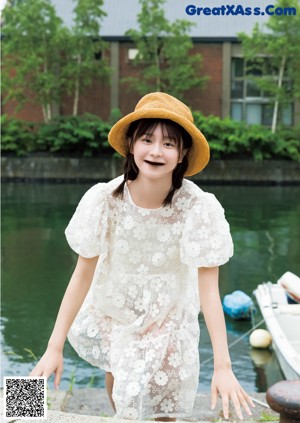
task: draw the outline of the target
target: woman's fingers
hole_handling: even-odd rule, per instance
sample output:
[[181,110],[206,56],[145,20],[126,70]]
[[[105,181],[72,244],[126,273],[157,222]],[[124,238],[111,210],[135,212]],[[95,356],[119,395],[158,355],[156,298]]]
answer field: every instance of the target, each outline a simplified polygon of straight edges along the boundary
[[30,372],[29,376],[34,376],[38,377],[36,376],[41,376],[39,373],[39,371],[37,367],[36,367]]
[[227,420],[229,417],[229,401],[231,401],[234,408],[236,414],[239,419],[243,419],[242,409],[249,415],[252,415],[251,411],[249,406],[255,407],[253,401],[240,385],[232,372],[216,371],[212,379],[211,391],[212,401],[212,408],[214,408],[217,402],[217,397],[219,393],[222,399],[223,414]]
[[212,384],[211,389],[211,408],[212,410],[215,409],[217,402],[218,395],[218,391],[215,385]]
[[231,396],[231,399],[233,403],[235,410],[236,414],[238,417],[238,418],[242,420],[243,418],[242,412],[241,410],[240,401],[238,395],[235,393],[234,392]]
[[254,409],[255,407],[255,405],[253,401],[249,395],[242,389],[241,388],[242,393],[248,404],[250,404]]
[[46,377],[48,379],[52,372],[52,371],[48,369],[44,369],[40,368],[37,367],[32,370],[29,375],[31,377]]
[[[241,390],[238,394],[238,398],[241,405],[248,415],[252,415],[252,413],[249,407],[247,402],[248,398],[248,395],[244,392],[246,391]],[[251,401],[250,404],[252,403],[251,399],[249,400]]]
[[225,395],[222,395],[222,404],[223,412],[225,419],[228,419],[229,417],[229,398],[227,394],[223,394]]
[[[236,393],[235,392],[230,394],[230,398],[233,404],[236,414],[239,419],[243,420],[243,416],[241,407],[245,410],[248,415],[252,415],[252,413],[248,405],[248,403],[251,405],[255,406],[253,402],[249,396],[247,395],[245,391],[241,390]],[[229,397],[226,393],[222,397],[223,413],[225,418],[228,419],[229,417]]]
[[52,349],[47,349],[44,355],[32,370],[28,376],[37,377],[39,376],[44,377],[48,380],[49,377],[54,373],[55,377],[54,382],[55,389],[58,389],[60,383],[63,370],[63,357],[62,352],[58,352]]
[[55,375],[54,384],[55,389],[58,390],[60,383],[62,373],[63,369],[62,367],[59,367],[56,371]]

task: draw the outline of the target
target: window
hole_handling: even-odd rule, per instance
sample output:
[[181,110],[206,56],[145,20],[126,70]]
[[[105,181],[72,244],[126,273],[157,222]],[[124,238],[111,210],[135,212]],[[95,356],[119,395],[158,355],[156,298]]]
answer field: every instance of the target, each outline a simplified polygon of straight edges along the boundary
[[128,51],[128,60],[131,61],[135,59],[138,54],[138,49],[134,48],[129,48]]
[[[255,67],[255,63],[247,63],[247,67],[244,59],[238,57],[236,58],[232,58],[231,69],[231,119],[239,121],[245,121],[249,124],[260,124],[268,126],[271,126],[273,111],[273,104],[268,96],[248,75],[260,77],[261,71]],[[293,107],[292,102],[280,110],[279,111],[279,122],[285,125],[292,125]],[[272,77],[274,77],[274,71],[268,62],[267,58],[265,58],[266,72]],[[290,88],[291,86],[291,82],[285,79],[284,83]]]
[[143,55],[137,48],[131,48],[131,47],[127,49],[127,62],[133,62],[137,57],[139,54],[139,63],[142,64],[151,64],[157,60],[157,56],[159,58],[159,63],[163,63],[164,59],[162,50],[160,47],[157,51],[157,55],[154,52],[148,51],[145,52],[145,58]]
[[100,61],[102,58],[102,52],[101,50],[99,51],[94,53],[94,56],[95,60]]

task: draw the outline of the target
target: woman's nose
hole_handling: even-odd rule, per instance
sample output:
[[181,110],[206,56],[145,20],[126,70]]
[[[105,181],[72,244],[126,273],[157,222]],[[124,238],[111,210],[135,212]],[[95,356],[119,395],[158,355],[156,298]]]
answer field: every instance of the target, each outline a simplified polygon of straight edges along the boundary
[[152,144],[151,155],[154,156],[161,156],[162,152],[162,151],[161,147],[159,143],[154,143]]

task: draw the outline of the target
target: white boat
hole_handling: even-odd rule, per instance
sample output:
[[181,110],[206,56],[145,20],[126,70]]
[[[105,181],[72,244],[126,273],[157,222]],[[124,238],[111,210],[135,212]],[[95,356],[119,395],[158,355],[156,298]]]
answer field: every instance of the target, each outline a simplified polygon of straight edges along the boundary
[[260,284],[254,292],[254,293],[267,327],[272,337],[272,345],[285,378],[289,380],[300,379],[300,304],[289,304],[286,290],[287,286],[292,286],[292,289],[297,291],[298,286],[300,290],[300,278],[290,272],[286,272],[275,284],[268,282]]

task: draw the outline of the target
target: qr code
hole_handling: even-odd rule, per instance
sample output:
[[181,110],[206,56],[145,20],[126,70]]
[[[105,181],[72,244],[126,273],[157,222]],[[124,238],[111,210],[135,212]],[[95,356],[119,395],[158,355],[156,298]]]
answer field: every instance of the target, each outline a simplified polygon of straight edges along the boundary
[[46,377],[4,377],[4,418],[33,419],[33,418],[40,419],[46,419],[47,409],[46,395],[47,391],[46,386]]

